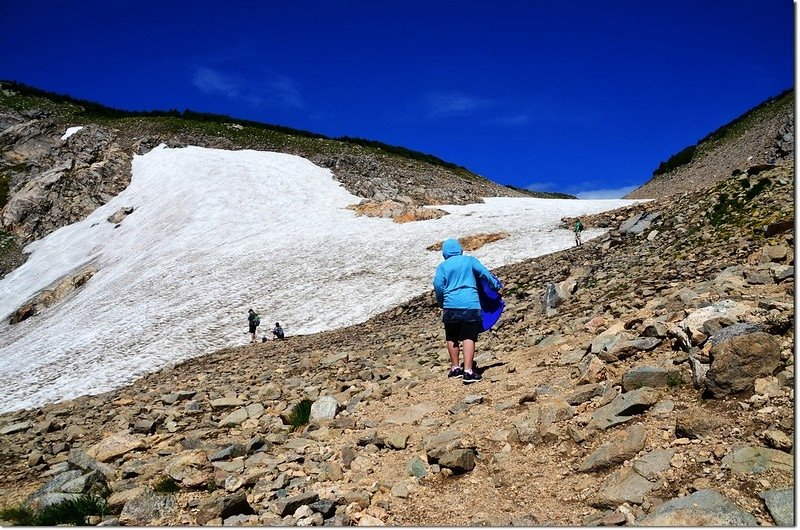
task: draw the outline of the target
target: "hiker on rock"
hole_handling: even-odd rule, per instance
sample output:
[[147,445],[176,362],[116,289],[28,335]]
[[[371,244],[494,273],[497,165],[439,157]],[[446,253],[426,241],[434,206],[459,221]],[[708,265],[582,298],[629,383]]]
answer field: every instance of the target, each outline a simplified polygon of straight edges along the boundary
[[256,343],[256,333],[257,329],[260,324],[260,320],[259,315],[255,313],[252,308],[248,310],[248,316],[249,332],[251,335],[251,343]]
[[[482,377],[474,365],[475,345],[482,328],[481,308],[478,291],[478,278],[485,278],[496,290],[501,290],[502,285],[476,257],[463,255],[462,247],[457,240],[452,238],[444,241],[442,246],[443,262],[438,265],[433,281],[437,304],[444,309],[442,319],[445,329],[446,346],[451,360],[451,366],[447,377],[461,377],[464,385],[480,381]],[[463,346],[464,356],[463,369],[459,365],[459,345]]]
[[576,246],[578,246],[582,245],[581,237],[581,233],[584,229],[584,227],[580,220],[581,219],[576,219],[574,227],[575,238]]
[[275,326],[272,330],[273,338],[273,340],[278,339],[284,339],[285,337],[284,331],[279,322],[275,322]]

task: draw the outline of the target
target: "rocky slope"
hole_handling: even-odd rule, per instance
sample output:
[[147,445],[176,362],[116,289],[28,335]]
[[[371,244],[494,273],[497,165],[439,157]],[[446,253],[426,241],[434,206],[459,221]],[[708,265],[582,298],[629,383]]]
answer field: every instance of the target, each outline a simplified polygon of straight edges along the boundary
[[661,174],[656,175],[641,187],[628,194],[625,198],[636,199],[659,198],[708,187],[736,173],[761,164],[783,165],[793,163],[794,155],[794,91],[790,90],[765,102],[709,135],[690,149],[693,153],[689,161]]
[[[447,360],[438,312],[430,292],[364,323],[344,329],[222,351],[167,368],[113,392],[0,416],[0,490],[5,507],[24,502],[39,507],[87,492],[106,494],[112,513],[89,521],[101,525],[527,525],[792,525],[794,473],[794,205],[793,162],[776,168],[757,167],[710,187],[582,220],[585,225],[610,227],[608,234],[575,248],[495,270],[506,286],[507,309],[497,328],[481,336],[477,354],[485,380],[470,387],[446,378]],[[313,401],[310,423],[294,431],[289,424],[290,411],[305,398]]]

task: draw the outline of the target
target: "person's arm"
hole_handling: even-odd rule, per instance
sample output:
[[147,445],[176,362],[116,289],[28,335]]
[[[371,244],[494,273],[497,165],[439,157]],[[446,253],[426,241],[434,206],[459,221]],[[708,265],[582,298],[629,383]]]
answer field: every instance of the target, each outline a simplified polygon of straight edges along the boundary
[[474,258],[473,263],[473,269],[476,274],[480,277],[482,277],[488,280],[495,290],[499,290],[502,284],[500,282],[477,258]]
[[439,307],[443,307],[444,281],[445,280],[444,275],[440,267],[437,267],[434,278],[433,283],[437,303]]

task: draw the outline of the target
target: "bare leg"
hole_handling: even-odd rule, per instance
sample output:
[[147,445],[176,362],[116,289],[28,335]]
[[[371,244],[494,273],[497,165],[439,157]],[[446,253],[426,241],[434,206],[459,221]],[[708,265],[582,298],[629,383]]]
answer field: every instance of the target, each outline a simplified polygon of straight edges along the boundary
[[451,362],[451,366],[459,366],[459,347],[452,341],[447,341],[446,344],[447,348],[450,358]]
[[463,340],[464,360],[464,370],[470,372],[472,371],[473,366],[473,362],[475,351],[475,341],[468,339]]

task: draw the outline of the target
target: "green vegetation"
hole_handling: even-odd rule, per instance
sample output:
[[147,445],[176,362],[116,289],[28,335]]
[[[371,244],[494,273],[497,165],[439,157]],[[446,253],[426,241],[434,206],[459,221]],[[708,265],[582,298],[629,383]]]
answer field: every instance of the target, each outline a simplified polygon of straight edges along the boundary
[[682,382],[681,374],[672,372],[668,374],[667,379],[667,386],[674,388],[680,386]]
[[310,419],[311,407],[313,403],[310,399],[303,399],[293,407],[289,417],[292,430],[297,430],[307,424]]
[[505,187],[537,198],[544,198],[567,199],[577,199],[576,196],[564,193],[556,192],[547,192],[535,191],[507,184]]
[[171,477],[166,475],[160,480],[154,484],[153,488],[156,493],[175,493],[180,491],[180,485]]
[[63,501],[36,511],[22,505],[0,511],[0,519],[11,521],[21,526],[55,526],[61,525],[88,526],[87,517],[108,515],[109,511],[105,500],[101,497],[95,495],[85,494],[73,499]]
[[794,89],[790,88],[775,96],[770,98],[702,138],[694,145],[689,146],[672,156],[667,161],[663,161],[653,173],[653,177],[670,171],[691,162],[695,156],[728,139],[740,136],[746,129],[751,120],[758,116],[770,116],[782,111],[786,106],[794,104]]
[[742,187],[745,191],[734,196],[731,196],[725,192],[720,193],[714,205],[708,215],[711,225],[717,227],[725,223],[737,222],[739,213],[743,212],[747,204],[758,196],[766,189],[772,185],[772,181],[768,178],[764,177],[759,180],[754,186],[750,187],[749,183],[746,184],[742,183]]
[[2,208],[7,204],[8,198],[10,191],[10,186],[11,176],[4,173],[0,173],[0,208]]

